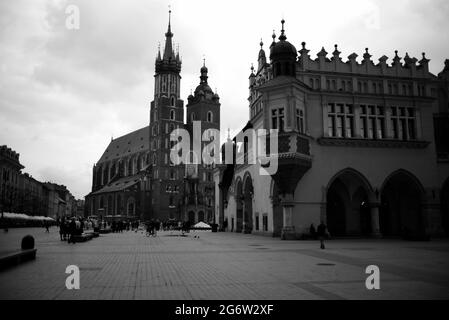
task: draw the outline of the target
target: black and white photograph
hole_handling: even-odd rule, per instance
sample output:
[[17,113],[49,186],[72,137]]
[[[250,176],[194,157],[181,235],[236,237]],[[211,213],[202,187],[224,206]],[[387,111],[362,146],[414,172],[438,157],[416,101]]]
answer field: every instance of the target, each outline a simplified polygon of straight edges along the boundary
[[324,300],[449,300],[449,2],[445,0],[318,0],[239,1],[205,0],[1,0],[0,13],[0,300],[135,300],[175,302],[164,314],[178,319],[265,315],[282,311],[275,301]]

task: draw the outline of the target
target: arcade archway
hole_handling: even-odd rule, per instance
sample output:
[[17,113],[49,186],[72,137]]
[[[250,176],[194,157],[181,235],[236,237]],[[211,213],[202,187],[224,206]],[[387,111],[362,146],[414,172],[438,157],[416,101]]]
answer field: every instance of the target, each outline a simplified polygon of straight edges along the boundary
[[372,189],[366,178],[358,172],[352,169],[345,169],[339,173],[331,180],[327,190],[326,201],[326,217],[328,229],[332,236],[368,236],[372,234],[371,217],[371,206],[373,195]]
[[252,203],[254,194],[254,190],[252,180],[250,175],[249,174],[245,176],[243,194],[244,198],[243,203],[244,201],[244,230],[242,230],[246,233],[251,233],[253,228],[253,212]]
[[380,225],[381,233],[385,236],[393,236],[414,237],[424,235],[425,230],[424,221],[422,215],[422,202],[424,193],[423,188],[417,178],[410,173],[403,170],[399,170],[388,177],[384,183],[381,192]]
[[242,232],[243,228],[243,184],[240,178],[236,183],[235,193],[236,209],[236,232]]

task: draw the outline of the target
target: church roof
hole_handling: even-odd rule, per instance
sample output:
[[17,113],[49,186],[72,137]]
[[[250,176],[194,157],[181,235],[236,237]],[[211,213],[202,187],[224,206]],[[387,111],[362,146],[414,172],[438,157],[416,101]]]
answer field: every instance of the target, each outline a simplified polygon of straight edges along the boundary
[[126,156],[141,152],[145,152],[149,150],[149,126],[145,127],[120,137],[112,140],[108,146],[98,162],[98,164],[104,162],[110,161],[115,159],[119,159]]
[[140,175],[138,174],[136,175],[122,178],[118,180],[111,183],[110,183],[99,190],[92,193],[92,195],[95,195],[105,193],[115,192],[125,190],[133,186],[138,183],[140,179]]

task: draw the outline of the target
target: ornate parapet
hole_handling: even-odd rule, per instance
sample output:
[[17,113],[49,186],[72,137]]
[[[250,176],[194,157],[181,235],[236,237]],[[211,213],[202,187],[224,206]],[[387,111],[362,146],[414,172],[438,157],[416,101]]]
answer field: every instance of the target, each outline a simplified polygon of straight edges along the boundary
[[327,53],[324,47],[318,52],[315,60],[311,59],[309,53],[305,46],[305,42],[302,42],[302,48],[299,52],[299,56],[298,60],[299,66],[298,70],[305,71],[312,71],[342,73],[375,76],[386,76],[412,78],[433,78],[429,71],[429,60],[425,56],[424,52],[420,61],[416,58],[411,58],[407,52],[402,62],[402,58],[398,56],[398,51],[395,51],[395,55],[390,66],[387,62],[389,58],[385,55],[380,58],[377,64],[374,63],[367,47],[363,56],[363,60],[359,63],[357,60],[358,55],[355,53],[350,54],[345,62],[340,57],[340,52],[335,44],[335,50],[332,58],[327,58]]

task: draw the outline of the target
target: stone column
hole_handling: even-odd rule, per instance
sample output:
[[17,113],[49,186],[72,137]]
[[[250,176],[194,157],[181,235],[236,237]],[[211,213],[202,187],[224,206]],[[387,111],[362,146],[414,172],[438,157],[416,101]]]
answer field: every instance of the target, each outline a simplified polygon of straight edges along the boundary
[[240,200],[242,201],[242,231],[240,232],[245,233],[246,229],[246,206],[245,201],[244,199]]
[[371,222],[371,236],[376,238],[380,238],[382,236],[380,230],[379,214],[379,210],[380,204],[378,203],[373,203],[370,208]]
[[281,234],[281,239],[284,240],[295,240],[296,238],[295,228],[293,224],[293,210],[294,204],[290,202],[293,198],[293,195],[289,195],[281,198],[282,199],[281,203],[283,210],[283,226]]

